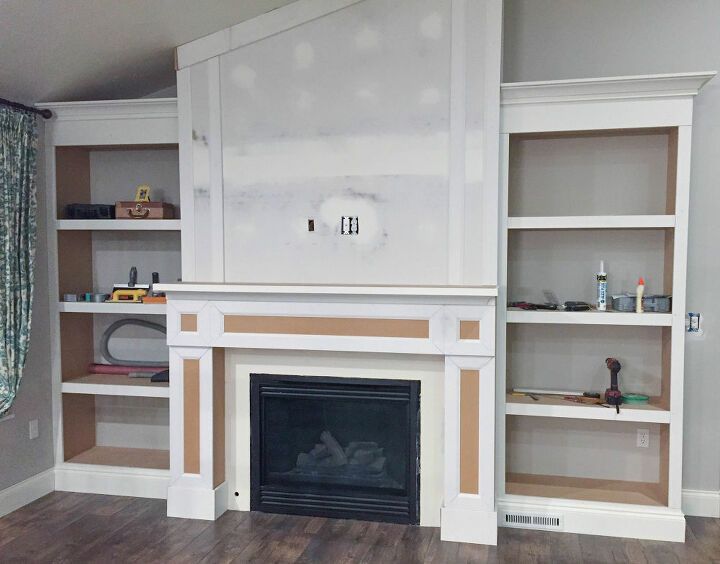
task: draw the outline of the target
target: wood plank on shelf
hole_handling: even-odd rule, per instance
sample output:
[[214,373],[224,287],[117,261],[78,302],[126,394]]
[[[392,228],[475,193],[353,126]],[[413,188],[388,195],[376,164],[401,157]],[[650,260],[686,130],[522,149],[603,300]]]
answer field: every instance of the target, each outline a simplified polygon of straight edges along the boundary
[[95,446],[69,459],[67,463],[87,464],[120,467],[144,468],[165,470],[169,468],[169,450],[120,447]]
[[506,415],[602,420],[615,421],[657,423],[670,424],[670,412],[652,402],[646,405],[633,405],[621,406],[619,415],[616,409],[593,404],[581,404],[565,400],[559,396],[538,396],[538,401],[526,396],[514,396],[508,393],[506,397]]
[[602,325],[659,326],[672,326],[672,313],[654,313],[650,312],[640,313],[610,311],[602,312],[594,310],[578,312],[566,311],[526,310],[518,308],[507,308],[507,323],[563,324]]
[[526,474],[507,472],[506,477],[506,493],[510,495],[563,499],[656,506],[666,506],[658,483],[640,482],[545,475]]
[[154,397],[169,398],[169,383],[152,383],[149,378],[132,378],[128,376],[116,374],[89,374],[84,376],[66,381],[62,383],[62,393],[143,397]]
[[90,220],[56,220],[56,230],[82,230],[125,231],[180,231],[181,227],[181,223],[179,219],[138,220],[126,219]]
[[554,216],[536,217],[532,216],[516,217],[508,217],[507,223],[508,229],[523,229],[527,230],[548,229],[658,229],[673,228],[675,224],[675,215],[613,215],[611,216]]
[[151,304],[124,302],[116,303],[106,302],[102,303],[86,302],[61,302],[57,305],[60,313],[103,313],[126,314],[142,314],[165,315],[166,309],[166,304]]

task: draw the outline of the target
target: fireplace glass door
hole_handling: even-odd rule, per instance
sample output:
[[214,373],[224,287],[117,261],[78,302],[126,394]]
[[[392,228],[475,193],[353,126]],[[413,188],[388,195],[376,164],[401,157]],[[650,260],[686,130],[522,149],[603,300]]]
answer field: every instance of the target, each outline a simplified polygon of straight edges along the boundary
[[251,509],[260,511],[385,521],[401,523],[419,523],[419,381],[287,376],[252,374],[251,382]]

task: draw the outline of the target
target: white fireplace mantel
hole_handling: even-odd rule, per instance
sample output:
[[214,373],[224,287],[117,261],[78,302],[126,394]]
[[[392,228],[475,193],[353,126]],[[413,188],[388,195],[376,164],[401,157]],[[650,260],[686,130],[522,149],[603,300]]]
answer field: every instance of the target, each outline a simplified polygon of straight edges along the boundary
[[495,287],[489,287],[214,284],[189,283],[156,285],[155,290],[167,293],[167,337],[170,350],[170,485],[168,493],[168,516],[215,519],[227,509],[229,494],[226,481],[225,408],[225,349],[256,349],[428,355],[444,357],[444,449],[436,455],[443,458],[443,494],[441,514],[441,535],[444,540],[496,544],[497,528],[494,491],[495,349]]

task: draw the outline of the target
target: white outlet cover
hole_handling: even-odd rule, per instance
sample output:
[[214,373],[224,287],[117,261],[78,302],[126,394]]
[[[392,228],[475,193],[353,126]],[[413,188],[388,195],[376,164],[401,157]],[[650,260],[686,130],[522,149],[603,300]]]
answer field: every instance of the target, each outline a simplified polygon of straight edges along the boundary
[[637,429],[637,447],[644,448],[649,448],[650,433],[648,429]]
[[29,421],[29,439],[32,440],[38,438],[39,434],[39,424],[37,419],[36,419]]

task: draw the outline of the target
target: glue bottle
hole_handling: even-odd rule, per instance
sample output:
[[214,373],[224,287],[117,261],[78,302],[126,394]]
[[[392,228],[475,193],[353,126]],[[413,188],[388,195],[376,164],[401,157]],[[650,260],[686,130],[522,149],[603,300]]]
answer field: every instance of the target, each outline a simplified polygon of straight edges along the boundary
[[636,294],[636,313],[643,313],[643,298],[645,286],[644,279],[640,276],[638,283]]
[[597,292],[597,311],[607,311],[607,274],[604,268],[604,261],[601,260],[599,272],[596,274]]

